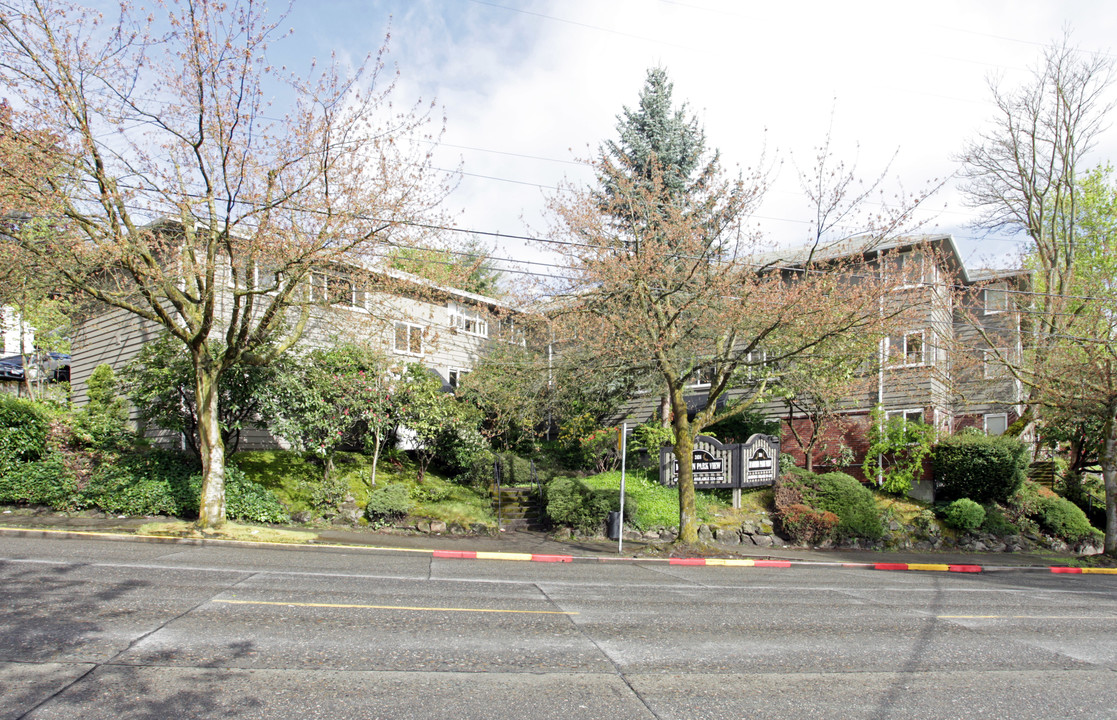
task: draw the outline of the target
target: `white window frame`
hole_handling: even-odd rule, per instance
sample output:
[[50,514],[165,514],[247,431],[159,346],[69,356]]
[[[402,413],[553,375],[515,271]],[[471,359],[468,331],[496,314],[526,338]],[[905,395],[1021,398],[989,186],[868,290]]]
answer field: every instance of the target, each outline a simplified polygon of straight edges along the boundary
[[[364,291],[358,289],[352,277],[341,274],[320,271],[316,271],[309,274],[310,300],[314,302],[328,301],[331,306],[337,306],[361,309],[365,309],[364,296]],[[336,298],[331,298],[331,285],[337,286],[342,284],[347,288],[348,292],[340,295]]]
[[262,266],[258,263],[253,267],[254,275],[254,286],[258,292],[262,290],[262,284],[266,282],[270,286],[274,285],[275,289],[265,291],[270,294],[275,294],[282,284],[282,270],[277,267],[270,269]]
[[[420,325],[415,324],[402,321],[396,321],[393,327],[393,348],[394,352],[401,354],[419,357],[423,356],[423,340],[424,328]],[[401,349],[399,346],[400,334],[401,330],[405,330],[407,339],[407,347]],[[417,352],[411,349],[417,337],[419,350]]]
[[995,418],[1003,420],[1004,424],[1004,429],[996,435],[1002,435],[1007,431],[1009,423],[1008,422],[1008,413],[987,413],[983,415],[983,429],[986,434],[989,435],[989,420]]
[[[1009,294],[1007,288],[997,287],[989,287],[982,290],[983,309],[984,315],[993,315],[1003,313],[1009,311]],[[1001,297],[1001,303],[990,304],[990,293],[997,294]],[[991,305],[998,305],[1001,307],[991,307]]]
[[448,306],[448,322],[449,326],[459,332],[470,335],[487,338],[489,335],[488,320],[478,308],[469,307],[452,301]]
[[924,408],[906,408],[904,409],[890,410],[885,413],[886,420],[890,420],[894,417],[902,417],[905,423],[910,422],[917,422],[911,417],[918,414],[918,423],[926,425],[925,418]]
[[466,368],[452,367],[448,369],[447,375],[448,385],[455,391],[460,387],[461,379],[472,371]]
[[903,273],[905,265],[910,265],[914,255],[918,254],[920,265],[918,275],[902,285],[896,287],[897,291],[924,287],[934,283],[937,279],[937,265],[927,257],[927,253],[920,251],[909,251],[911,252],[898,253],[890,257],[895,264],[896,271]]
[[514,317],[502,317],[497,319],[497,339],[506,343],[526,346],[526,340],[524,330],[516,325]]
[[[927,364],[927,347],[925,330],[916,330],[906,331],[898,335],[900,342],[894,345],[900,349],[898,355],[893,355],[893,335],[884,339],[887,344],[885,355],[892,367],[910,367],[923,366]],[[919,352],[919,361],[911,362],[909,356],[909,337],[918,336],[920,345]]]
[[[716,374],[716,368],[712,366],[704,366],[696,369],[687,380],[693,379],[693,381],[688,381],[685,386],[687,389],[698,389],[709,388],[712,384],[712,376]],[[703,376],[709,374],[709,378],[704,380]]]

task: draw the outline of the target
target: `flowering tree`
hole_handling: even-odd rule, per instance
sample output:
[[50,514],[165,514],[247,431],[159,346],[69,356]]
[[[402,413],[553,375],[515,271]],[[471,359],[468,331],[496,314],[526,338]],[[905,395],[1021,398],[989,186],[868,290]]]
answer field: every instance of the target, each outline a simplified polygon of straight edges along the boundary
[[[641,369],[657,378],[669,402],[679,473],[680,541],[693,544],[698,538],[691,452],[695,436],[713,422],[745,412],[766,396],[770,382],[757,372],[766,363],[787,363],[846,333],[879,333],[881,296],[889,283],[867,267],[864,253],[854,252],[821,263],[812,255],[788,263],[760,252],[759,239],[747,231],[746,219],[756,208],[764,189],[763,177],[726,177],[715,154],[707,154],[701,129],[670,104],[671,87],[661,70],[650,71],[637,110],[626,110],[619,122],[620,142],[604,144],[596,163],[598,186],[586,190],[571,188],[553,204],[558,227],[568,242],[563,245],[571,286],[555,314],[560,337],[577,338],[602,365]],[[687,395],[702,394],[699,407],[688,407]],[[732,388],[734,402],[725,402]]]
[[272,384],[264,402],[265,414],[272,417],[274,430],[300,450],[313,453],[323,461],[324,479],[328,479],[333,468],[333,456],[340,447],[366,447],[374,452],[370,483],[375,486],[377,460],[389,433],[399,421],[392,384],[394,370],[381,354],[360,345],[346,344],[332,348],[314,350],[298,360],[297,367]]
[[[313,279],[317,271],[358,261],[389,235],[401,242],[400,227],[431,208],[443,190],[430,184],[429,143],[427,114],[419,109],[401,113],[391,107],[392,82],[383,82],[381,57],[348,70],[333,62],[298,73],[270,64],[267,47],[277,28],[252,1],[157,3],[154,13],[122,3],[119,17],[107,20],[93,11],[52,0],[27,0],[6,5],[0,15],[0,82],[18,103],[1,149],[0,186],[8,207],[32,208],[37,221],[12,228],[12,236],[42,264],[58,271],[66,288],[165,328],[189,352],[195,377],[199,443],[204,476],[199,523],[210,527],[224,522],[224,448],[220,434],[218,379],[238,362],[264,363],[297,341],[312,316],[311,303],[330,304],[346,289]],[[272,107],[269,97],[288,105]]]

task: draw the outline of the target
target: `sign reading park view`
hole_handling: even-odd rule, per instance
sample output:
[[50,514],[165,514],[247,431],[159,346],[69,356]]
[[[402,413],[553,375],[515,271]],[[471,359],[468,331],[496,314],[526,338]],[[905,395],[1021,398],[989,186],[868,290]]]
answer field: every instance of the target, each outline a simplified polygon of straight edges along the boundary
[[[744,444],[723,444],[714,438],[700,435],[696,439],[692,455],[694,486],[701,489],[728,488],[749,488],[770,485],[774,482],[778,468],[779,440],[776,436],[752,435]],[[677,485],[678,463],[669,445],[661,448],[660,465],[660,483],[669,486]]]

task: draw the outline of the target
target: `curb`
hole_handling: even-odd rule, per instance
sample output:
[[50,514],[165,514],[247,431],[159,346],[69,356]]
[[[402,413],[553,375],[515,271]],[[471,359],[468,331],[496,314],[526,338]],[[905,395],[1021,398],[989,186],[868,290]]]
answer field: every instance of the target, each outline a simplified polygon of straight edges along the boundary
[[866,569],[880,571],[965,573],[972,574],[995,572],[1044,572],[1063,575],[1117,575],[1117,568],[1085,568],[1065,566],[987,566],[972,564],[898,563],[868,563],[736,558],[659,558],[584,556],[486,551],[462,551],[358,545],[312,543],[281,543],[210,538],[188,538],[106,532],[12,528],[0,527],[0,536],[39,538],[84,539],[94,538],[113,541],[205,546],[209,545],[274,549],[335,549],[406,553],[428,555],[433,559],[449,559],[560,563],[664,563],[677,566],[710,567],[739,567],[789,569],[796,566],[853,569]]

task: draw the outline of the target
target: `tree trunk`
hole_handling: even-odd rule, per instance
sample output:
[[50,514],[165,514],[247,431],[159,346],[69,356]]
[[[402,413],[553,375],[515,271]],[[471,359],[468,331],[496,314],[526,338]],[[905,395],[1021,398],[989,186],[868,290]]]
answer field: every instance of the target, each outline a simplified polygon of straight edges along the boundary
[[378,430],[374,435],[373,461],[372,462],[370,488],[376,488],[376,477],[378,461],[381,446],[380,433]]
[[1105,493],[1106,517],[1106,525],[1104,543],[1104,552],[1111,556],[1117,556],[1117,409],[1111,408],[1105,423],[1101,459]]
[[208,356],[208,350],[203,349],[194,357],[199,448],[202,462],[203,482],[199,508],[199,525],[203,528],[215,528],[221,526],[226,519],[225,476],[225,450],[221,434],[218,410],[219,397],[216,369]]
[[675,442],[673,452],[678,463],[677,484],[679,495],[679,541],[685,544],[696,544],[698,539],[695,489],[693,479],[693,438],[684,400],[681,391],[673,393]]

